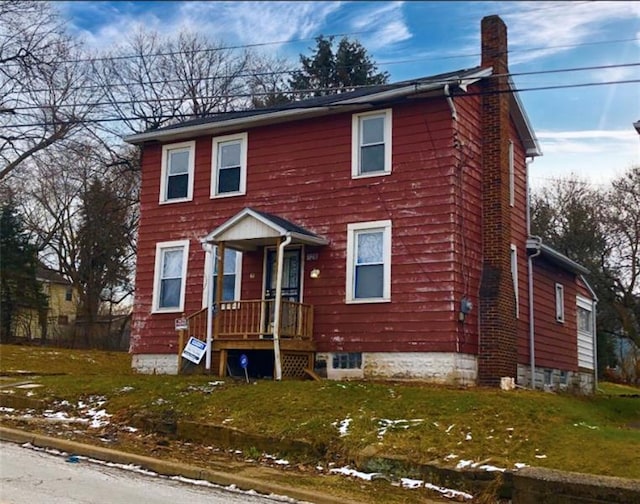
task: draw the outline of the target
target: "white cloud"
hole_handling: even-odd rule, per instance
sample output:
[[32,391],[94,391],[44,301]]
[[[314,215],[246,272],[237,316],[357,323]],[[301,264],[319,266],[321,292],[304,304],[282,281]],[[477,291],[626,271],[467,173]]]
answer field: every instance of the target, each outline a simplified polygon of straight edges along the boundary
[[412,36],[406,23],[403,11],[404,3],[403,1],[381,3],[377,8],[372,8],[368,4],[366,9],[358,12],[351,22],[352,29],[356,32],[366,30],[366,33],[361,38],[365,47],[370,51],[374,51],[378,49],[387,49],[390,45],[410,39]]
[[606,185],[614,178],[620,176],[632,166],[640,166],[640,139],[630,124],[629,130],[593,130],[571,131],[541,131],[536,133],[545,155],[533,162],[530,168],[531,185],[534,189],[551,183],[560,176],[577,176],[593,184]]
[[[510,47],[514,50],[510,58],[512,64],[524,62],[570,50],[574,45],[592,41],[602,36],[608,22],[619,20],[640,19],[640,2],[514,2],[504,5],[510,7],[503,17],[509,28]],[[518,52],[518,48],[527,48],[526,52]],[[530,48],[540,48],[535,51]]]

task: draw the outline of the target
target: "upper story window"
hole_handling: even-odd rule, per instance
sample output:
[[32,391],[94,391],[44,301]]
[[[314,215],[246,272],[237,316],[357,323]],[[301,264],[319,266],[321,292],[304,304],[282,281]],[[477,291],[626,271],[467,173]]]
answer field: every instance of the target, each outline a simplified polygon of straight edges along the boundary
[[223,197],[241,195],[245,194],[246,190],[247,148],[247,133],[223,136],[214,138],[212,149],[212,180],[211,197]]
[[578,331],[581,332],[591,334],[593,333],[593,321],[592,312],[593,308],[592,304],[588,299],[577,296],[577,321]]
[[561,323],[564,323],[565,319],[564,298],[564,286],[559,283],[555,283],[555,294],[556,320]]
[[71,287],[67,287],[65,291],[65,301],[67,301],[69,302],[73,300],[73,290]]
[[390,301],[391,291],[391,220],[349,224],[347,239],[347,264],[346,303],[386,302]]
[[391,173],[392,145],[391,146],[392,118],[391,109],[359,114],[354,114],[352,120],[352,177],[359,177],[383,175]]
[[519,295],[518,272],[518,263],[517,248],[514,244],[510,244],[510,255],[511,269],[512,279],[515,297],[515,302],[516,318],[519,318]]
[[514,143],[510,139],[508,147],[509,167],[509,198],[510,206],[514,207],[515,201],[515,171],[514,148]]
[[156,255],[153,300],[153,312],[177,312],[183,310],[184,303],[189,240],[171,241],[156,244]]
[[160,194],[160,203],[164,203],[184,201],[191,201],[193,194],[194,162],[195,150],[195,141],[167,145],[163,146],[162,151],[161,183]]

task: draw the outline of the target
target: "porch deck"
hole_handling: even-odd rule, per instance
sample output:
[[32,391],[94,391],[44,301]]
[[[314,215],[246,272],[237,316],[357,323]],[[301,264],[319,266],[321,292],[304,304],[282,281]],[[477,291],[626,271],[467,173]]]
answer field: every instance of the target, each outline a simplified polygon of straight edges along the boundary
[[[274,300],[243,300],[237,301],[222,302],[214,314],[212,332],[212,353],[217,355],[215,359],[219,364],[219,375],[224,375],[228,351],[239,350],[274,350]],[[279,342],[280,351],[285,361],[292,358],[298,362],[308,362],[312,365],[312,355],[315,350],[315,344],[312,339],[313,333],[313,306],[297,302],[282,300],[281,304]],[[181,331],[179,345],[180,353],[189,335],[205,341],[207,337],[207,309],[205,308],[187,317],[188,331]]]

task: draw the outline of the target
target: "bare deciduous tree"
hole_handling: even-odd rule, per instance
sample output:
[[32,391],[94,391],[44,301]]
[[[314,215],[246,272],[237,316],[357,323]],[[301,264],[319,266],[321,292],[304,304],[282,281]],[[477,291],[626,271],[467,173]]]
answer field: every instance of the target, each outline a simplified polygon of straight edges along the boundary
[[138,133],[186,119],[229,110],[237,105],[237,96],[244,93],[245,83],[242,77],[250,55],[223,48],[221,44],[212,43],[202,35],[184,32],[173,38],[162,38],[157,32],[140,31],[96,64],[96,73],[99,84],[106,90],[108,107],[120,120],[125,129],[118,127],[119,132]]
[[90,67],[82,58],[72,40],[65,34],[64,28],[47,2],[9,0],[0,2],[0,180],[2,180],[26,160],[54,144],[62,142],[83,126],[93,107],[95,89],[88,87]]

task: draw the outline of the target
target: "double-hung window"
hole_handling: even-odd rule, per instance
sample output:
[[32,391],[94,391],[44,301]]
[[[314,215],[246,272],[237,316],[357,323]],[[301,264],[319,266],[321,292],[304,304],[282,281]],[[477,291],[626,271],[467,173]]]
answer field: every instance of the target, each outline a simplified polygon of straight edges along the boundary
[[[223,278],[222,301],[235,301],[240,299],[240,286],[241,268],[242,254],[232,249],[225,249],[224,255]],[[218,271],[218,255],[216,246],[215,251],[213,282],[214,293],[213,296],[214,302],[216,298]]]
[[391,120],[392,116],[391,109],[352,115],[352,177],[360,177],[382,175],[391,173],[392,148],[391,144],[392,130]]
[[347,238],[347,265],[346,302],[350,303],[383,302],[390,301],[391,285],[391,220],[349,224]]
[[192,141],[175,144],[165,145],[162,149],[161,176],[160,203],[164,203],[184,201],[191,201],[193,194],[194,160],[195,148],[195,142]]
[[245,194],[246,190],[247,148],[247,133],[224,136],[214,138],[212,150],[212,180],[211,197],[220,197],[233,196]]
[[158,243],[156,248],[155,274],[153,300],[153,309],[157,312],[178,312],[183,310],[187,267],[187,263],[189,243],[187,239],[178,241]]
[[555,283],[555,304],[556,320],[561,323],[564,323],[565,319],[564,298],[564,286],[559,283]]
[[510,244],[510,252],[511,272],[514,291],[515,301],[515,310],[516,318],[519,318],[519,294],[518,271],[518,263],[517,248],[514,244]]

